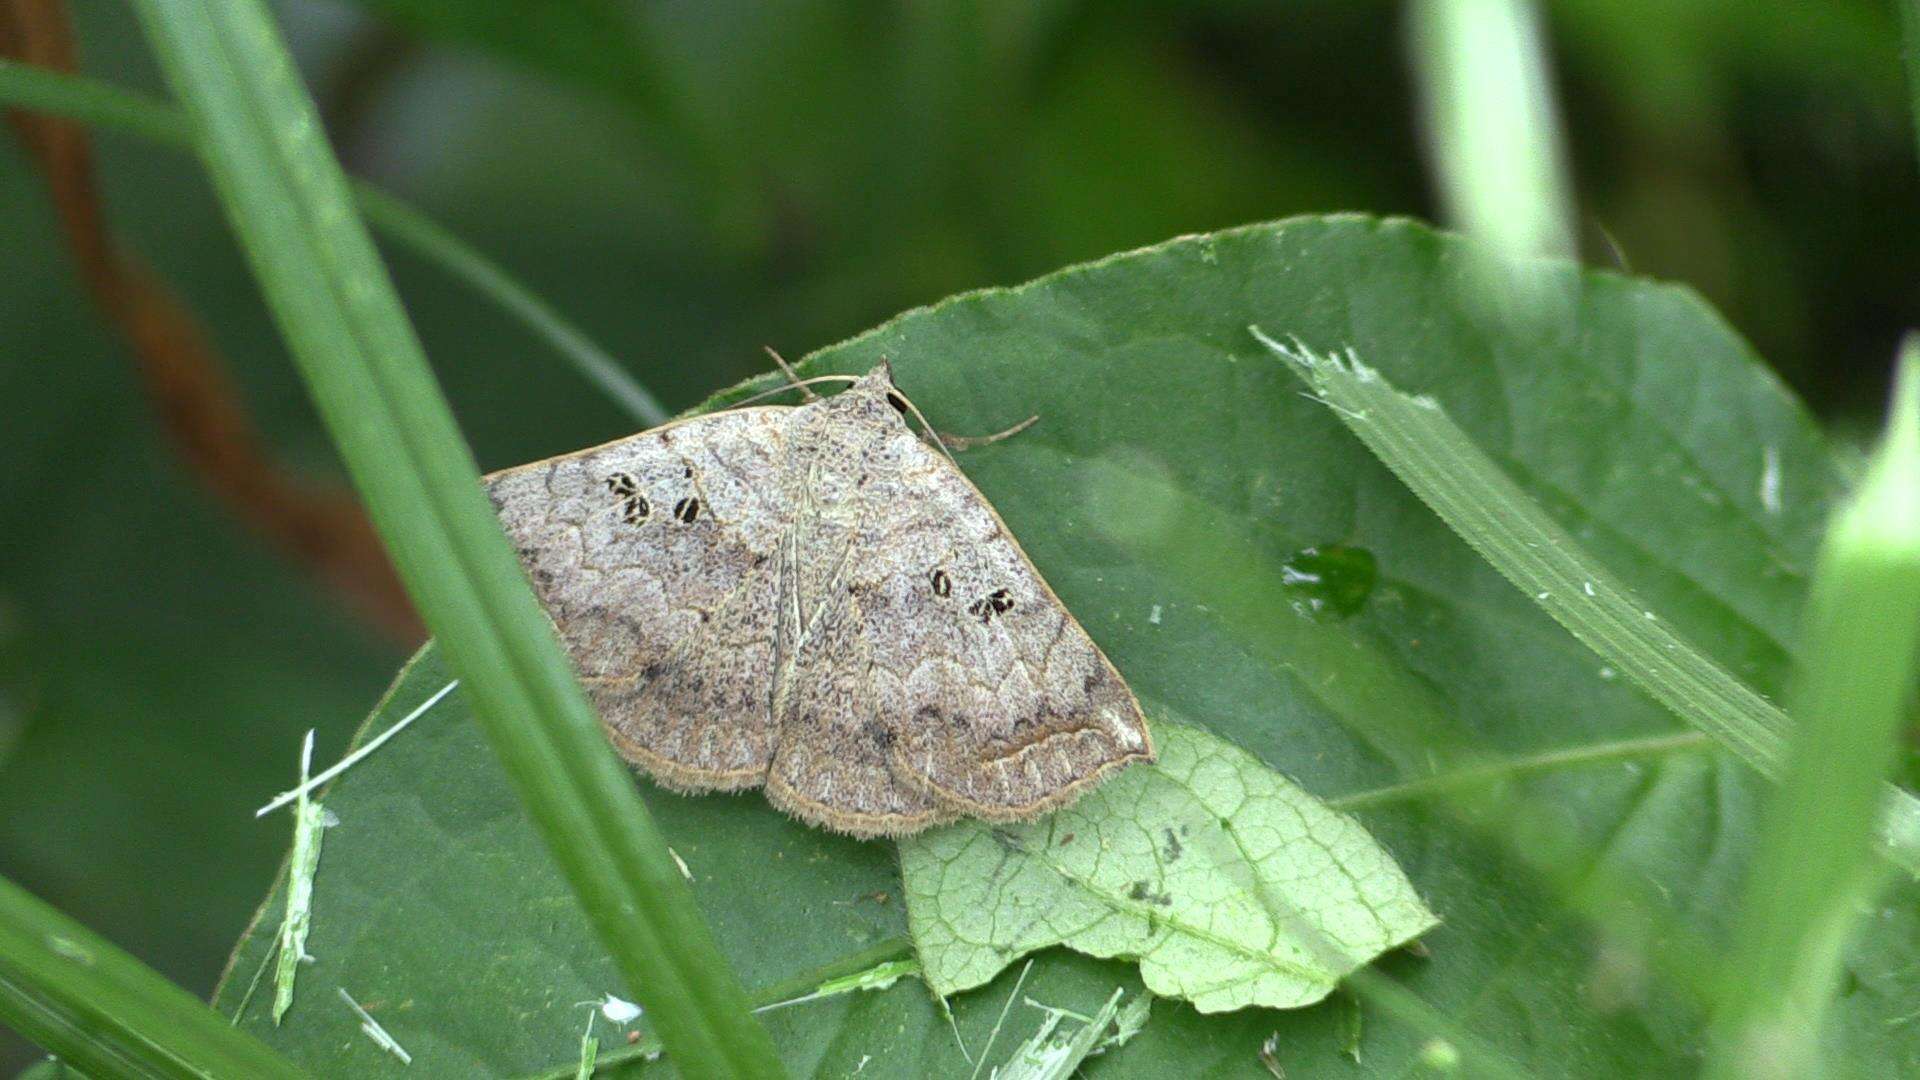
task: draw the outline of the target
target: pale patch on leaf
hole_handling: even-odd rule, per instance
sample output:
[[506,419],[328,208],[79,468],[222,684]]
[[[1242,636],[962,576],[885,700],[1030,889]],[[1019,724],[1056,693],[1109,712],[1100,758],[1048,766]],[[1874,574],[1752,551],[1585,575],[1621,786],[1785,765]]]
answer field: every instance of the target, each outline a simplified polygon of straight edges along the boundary
[[1348,973],[1432,927],[1437,921],[1387,852],[1356,821],[1332,810],[1248,754],[1199,729],[1162,723],[1154,727],[1161,760],[1128,769],[1065,810],[1032,823],[998,826],[970,821],[903,840],[900,846],[910,925],[928,985],[942,996],[984,984],[1020,956],[1058,943],[1097,957],[1135,958],[1152,993],[1189,999],[1203,1013],[1250,1007],[1298,1008],[1320,1000]]

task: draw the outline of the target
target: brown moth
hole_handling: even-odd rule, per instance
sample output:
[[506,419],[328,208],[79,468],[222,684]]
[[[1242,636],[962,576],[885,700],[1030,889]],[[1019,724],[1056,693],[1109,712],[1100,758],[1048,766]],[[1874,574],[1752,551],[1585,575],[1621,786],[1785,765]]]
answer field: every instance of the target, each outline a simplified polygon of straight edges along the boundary
[[958,817],[1022,820],[1058,807],[1130,762],[1153,760],[1153,745],[1138,704],[1118,673],[1045,584],[987,501],[951,461],[917,439],[905,422],[887,363],[841,393],[806,405],[750,407],[687,419],[583,451],[488,476],[491,498],[618,751],[671,789],[694,792],[764,787],[771,803],[806,822],[862,837],[905,835]]

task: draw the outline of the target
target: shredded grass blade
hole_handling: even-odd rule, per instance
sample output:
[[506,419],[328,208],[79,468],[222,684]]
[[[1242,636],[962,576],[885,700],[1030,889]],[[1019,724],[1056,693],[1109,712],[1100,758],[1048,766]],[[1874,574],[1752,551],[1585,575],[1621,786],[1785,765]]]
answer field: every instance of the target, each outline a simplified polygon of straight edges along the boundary
[[[1254,327],[1253,335],[1303,377],[1314,393],[1406,485],[1477,552],[1577,638],[1689,724],[1704,732],[1769,778],[1781,778],[1791,726],[1785,713],[1671,630],[1485,455],[1434,401],[1404,394],[1353,355],[1318,354],[1301,343],[1281,344]],[[1890,858],[1911,872],[1920,873],[1920,800],[1890,785],[1883,785],[1880,839]]]

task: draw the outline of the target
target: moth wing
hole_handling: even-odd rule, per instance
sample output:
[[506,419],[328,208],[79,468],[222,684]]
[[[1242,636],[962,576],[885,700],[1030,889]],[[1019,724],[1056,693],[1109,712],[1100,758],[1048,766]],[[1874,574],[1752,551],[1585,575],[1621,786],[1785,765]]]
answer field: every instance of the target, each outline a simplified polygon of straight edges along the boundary
[[[865,561],[859,592],[880,714],[891,722],[888,755],[898,777],[955,811],[994,820],[1026,819],[1058,806],[1129,762],[1153,760],[1154,747],[1140,708],[1119,674],[1048,587],[982,495],[951,463],[906,434],[891,450],[905,461],[898,477],[879,479],[871,503],[876,509],[861,545],[875,556]],[[887,490],[894,483],[913,492]]]
[[902,782],[889,765],[890,726],[880,717],[872,680],[871,655],[862,614],[855,599],[840,592],[829,600],[835,607],[820,612],[813,631],[796,648],[788,685],[778,692],[778,745],[765,787],[770,803],[802,820],[859,837],[906,835],[952,817],[922,789]]
[[498,513],[616,748],[668,785],[690,791],[754,787],[763,781],[775,744],[771,711],[775,594],[773,554],[790,515],[778,487],[787,407],[747,408],[685,420],[594,448],[494,474],[485,481]]

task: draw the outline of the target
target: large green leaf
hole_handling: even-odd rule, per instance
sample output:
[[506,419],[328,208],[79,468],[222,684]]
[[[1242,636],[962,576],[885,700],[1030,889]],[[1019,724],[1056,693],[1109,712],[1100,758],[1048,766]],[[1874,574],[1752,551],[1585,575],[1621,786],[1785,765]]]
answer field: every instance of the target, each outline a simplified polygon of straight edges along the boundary
[[[1840,483],[1818,430],[1725,325],[1687,291],[1549,264],[1533,266],[1562,308],[1526,319],[1461,297],[1492,272],[1468,243],[1407,223],[1328,217],[1195,237],[914,312],[812,359],[820,368],[856,372],[890,356],[901,384],[944,430],[985,433],[1037,412],[1042,421],[1017,438],[965,454],[962,461],[1065,601],[1146,700],[1239,745],[1313,794],[1355,808],[1441,919],[1424,956],[1390,955],[1352,998],[1284,1012],[1254,1008],[1204,1016],[1182,1001],[1158,1001],[1139,1036],[1085,1063],[1089,1076],[1264,1075],[1262,1045],[1292,1078],[1342,1074],[1410,1071],[1438,1038],[1484,1048],[1537,1075],[1649,1075],[1691,1068],[1701,1047],[1700,1000],[1661,956],[1672,940],[1720,942],[1746,859],[1759,780],[1691,738],[1646,741],[1680,725],[1610,671],[1442,526],[1245,332],[1250,322],[1327,347],[1349,344],[1408,392],[1428,394],[1597,557],[1687,638],[1766,694],[1781,687],[1816,530]],[[334,785],[305,966],[284,1027],[273,1029],[257,996],[241,1023],[318,1071],[400,1075],[336,996],[344,986],[415,1056],[411,1074],[501,1075],[571,1066],[589,1002],[614,986],[612,970],[512,800],[456,693]],[[757,1000],[785,999],[908,950],[894,850],[794,826],[753,795],[682,798],[643,786],[731,960]],[[1020,966],[951,999],[952,1025],[917,979],[782,1009],[764,1015],[795,1075],[965,1075],[957,1038],[979,1055],[1019,975]],[[1920,1064],[1920,1024],[1903,1022],[1920,987],[1913,890],[1902,890],[1862,932],[1834,1038],[1864,1071]],[[1019,996],[1092,1016],[1118,987],[1140,989],[1134,967],[1053,949],[1038,954]],[[1490,819],[1429,798],[1434,764],[1499,779],[1532,810],[1523,823]],[[270,944],[278,896],[240,946],[219,1003],[232,1010]],[[447,681],[431,653],[408,670],[370,726],[377,730]],[[1014,1000],[989,1057],[1001,1062],[1045,1017]],[[602,1023],[602,1059],[632,1052]]]

